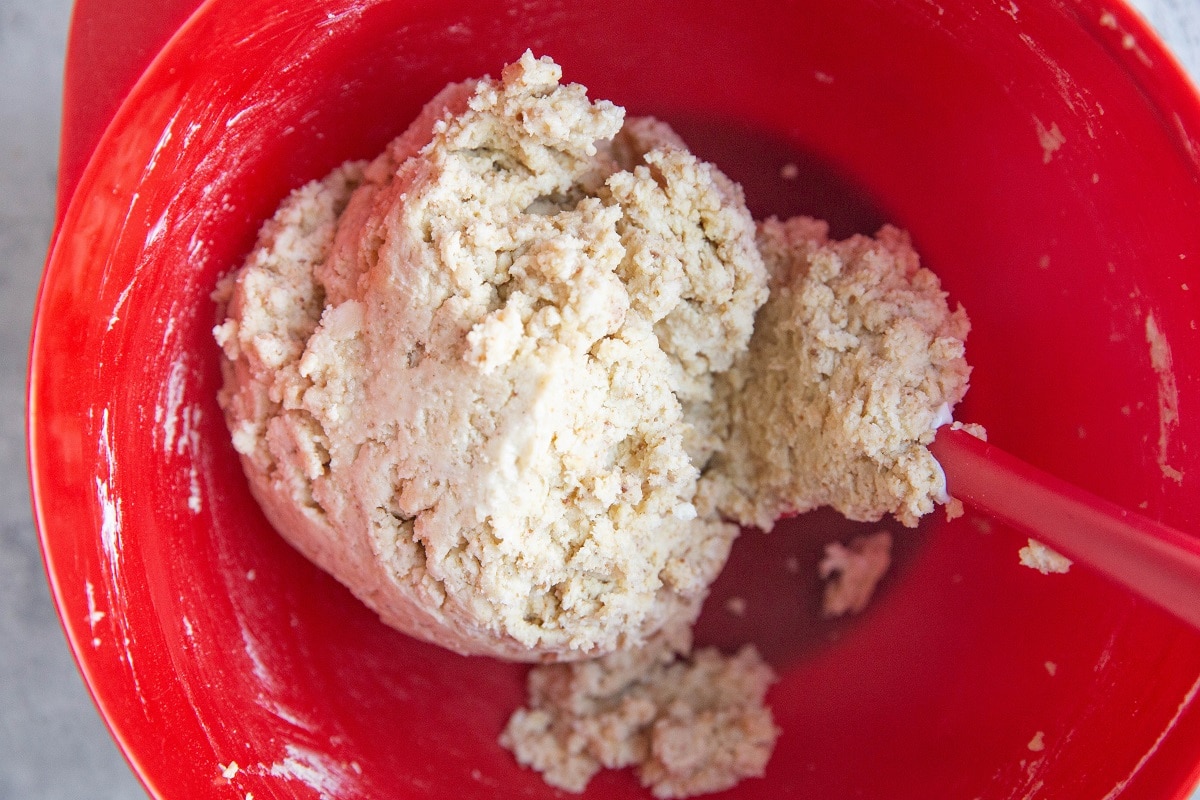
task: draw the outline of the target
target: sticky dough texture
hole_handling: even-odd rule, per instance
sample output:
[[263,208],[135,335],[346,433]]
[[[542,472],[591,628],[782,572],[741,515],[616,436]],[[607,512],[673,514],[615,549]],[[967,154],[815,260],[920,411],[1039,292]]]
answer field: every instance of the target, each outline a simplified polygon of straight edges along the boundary
[[646,119],[624,121],[620,107],[589,102],[581,86],[560,84],[558,66],[527,54],[500,78],[449,86],[371,165],[349,164],[294,193],[266,226],[245,266],[220,284],[216,298],[225,312],[215,334],[226,355],[220,399],[255,495],[276,528],[304,554],[340,579],[392,626],[460,652],[527,660],[570,660],[633,646],[660,632],[685,631],[727,555],[737,527],[693,505],[700,468],[718,446],[712,422],[713,380],[749,342],[755,311],[766,299],[766,275],[740,190],[715,168],[692,157],[665,125]]

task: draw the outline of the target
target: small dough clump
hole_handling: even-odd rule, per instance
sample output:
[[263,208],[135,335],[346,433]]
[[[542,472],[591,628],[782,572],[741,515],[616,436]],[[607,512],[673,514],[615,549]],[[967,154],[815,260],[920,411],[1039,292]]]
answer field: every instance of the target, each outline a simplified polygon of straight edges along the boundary
[[1035,539],[1029,538],[1026,546],[1020,548],[1018,555],[1020,564],[1029,568],[1036,570],[1044,575],[1055,574],[1064,574],[1068,572],[1073,564],[1073,561]]
[[724,790],[744,778],[762,776],[779,733],[764,697],[776,676],[750,644],[728,657],[714,648],[704,648],[685,658],[660,645],[614,654],[594,661],[536,667],[528,677],[530,704],[513,715],[501,737],[501,744],[513,751],[519,762],[541,772],[547,783],[572,792],[582,792],[593,775],[601,769],[634,766],[642,783],[659,798],[677,798]]
[[761,222],[757,241],[770,274],[771,298],[759,313],[749,351],[718,381],[717,413],[725,415],[719,431],[726,447],[711,460],[700,494],[728,518],[769,530],[780,517],[830,505],[852,520],[875,521],[890,513],[908,527],[946,499],[944,474],[927,448],[938,426],[950,422],[950,409],[965,395],[970,370],[963,353],[970,322],[961,307],[951,313],[936,275],[923,268],[905,233],[887,225],[874,238],[858,235],[844,241],[829,241],[825,222],[802,217]]
[[636,646],[660,633],[677,638],[695,618],[708,586],[722,567],[738,527],[693,504],[701,468],[717,446],[711,418],[715,379],[749,343],[755,312],[766,299],[766,274],[739,186],[690,154],[668,126],[650,119],[629,119],[613,103],[589,101],[582,86],[561,83],[559,66],[527,53],[500,77],[451,85],[372,164],[348,164],[293,194],[266,226],[245,265],[217,288],[222,317],[215,334],[226,355],[220,401],[253,491],[272,523],[301,552],[341,580],[393,627],[460,652],[534,661],[578,659]]
[[826,582],[823,597],[822,611],[827,618],[860,613],[866,609],[878,584],[890,568],[891,560],[892,534],[885,529],[872,534],[856,536],[847,544],[832,542],[825,546],[825,556],[819,566],[820,577]]

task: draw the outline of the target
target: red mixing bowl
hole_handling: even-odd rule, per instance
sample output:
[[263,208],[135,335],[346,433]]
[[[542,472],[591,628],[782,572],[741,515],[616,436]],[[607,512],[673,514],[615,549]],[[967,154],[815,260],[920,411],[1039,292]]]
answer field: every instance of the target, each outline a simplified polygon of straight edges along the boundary
[[[157,798],[471,798],[560,796],[495,743],[508,714],[523,702],[524,666],[456,656],[392,631],[273,533],[250,496],[215,401],[219,377],[210,293],[218,276],[241,262],[263,221],[290,189],[348,159],[375,155],[447,81],[493,73],[528,47],[559,60],[567,77],[639,114],[658,114],[744,186],[755,215],[809,213],[829,218],[838,236],[897,222],[975,322],[967,351],[976,373],[961,418],[986,424],[993,442],[1046,470],[1185,531],[1200,529],[1200,102],[1160,44],[1131,12],[1111,0],[796,0],[792,2],[464,0],[206,0],[174,35],[125,99],[82,174],[52,247],[36,313],[29,382],[29,450],[35,509],[54,597],[76,658],[106,721],[146,788]],[[768,697],[783,732],[765,778],[743,782],[728,797],[909,798],[1184,798],[1200,776],[1200,633],[1082,567],[1049,577],[1017,565],[1022,536],[974,515],[898,533],[896,563],[865,615],[841,621],[820,620],[816,564],[826,541],[873,529],[818,512],[740,540],[698,627],[699,640],[728,647],[754,640],[782,676]],[[629,772],[599,775],[586,797],[644,797]],[[745,617],[725,612],[725,597],[745,599]]]

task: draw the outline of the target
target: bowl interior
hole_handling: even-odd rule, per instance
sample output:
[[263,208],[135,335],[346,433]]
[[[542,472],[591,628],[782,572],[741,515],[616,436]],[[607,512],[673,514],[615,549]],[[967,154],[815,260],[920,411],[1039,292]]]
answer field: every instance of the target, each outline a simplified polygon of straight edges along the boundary
[[[971,0],[852,0],[790,3],[335,2],[318,4],[209,0],[152,65],[106,134],[67,213],[40,295],[31,360],[30,449],[36,508],[51,582],[73,649],[108,723],[145,784],[160,797],[431,797],[556,796],[495,743],[507,716],[522,702],[525,667],[447,653],[393,632],[273,533],[250,496],[215,401],[219,377],[210,294],[218,276],[240,263],[261,223],[290,189],[348,159],[374,156],[446,82],[496,72],[527,48],[552,56],[593,95],[670,121],[696,151],[742,182],[755,215],[809,213],[831,219],[835,234],[872,233],[885,220],[901,225],[975,325],[967,349],[976,373],[959,418],[986,424],[994,443],[1062,477],[1185,530],[1200,529],[1200,225],[1200,110],[1164,53],[1128,11],[1089,1],[981,5]],[[699,640],[730,647],[754,640],[782,674],[769,699],[784,732],[764,780],[743,783],[730,796],[892,797],[1182,797],[1198,777],[1200,635],[1082,567],[1048,578],[1016,564],[1023,537],[974,515],[898,533],[897,563],[864,616],[835,623],[819,620],[816,565],[825,541],[873,529],[822,511],[740,539],[698,626]],[[642,797],[628,772],[595,778],[588,797]],[[744,618],[723,611],[729,596],[747,600]]]

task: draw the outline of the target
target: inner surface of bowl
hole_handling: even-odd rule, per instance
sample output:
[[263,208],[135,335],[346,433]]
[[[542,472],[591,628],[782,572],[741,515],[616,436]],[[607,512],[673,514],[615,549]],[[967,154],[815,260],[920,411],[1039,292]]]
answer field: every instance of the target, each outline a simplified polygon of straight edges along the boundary
[[[1187,531],[1200,529],[1200,360],[1200,143],[1200,111],[1162,51],[1127,11],[1087,0],[981,4],[972,0],[851,0],[795,3],[474,1],[297,3],[209,0],[156,60],[108,130],[66,215],[40,298],[31,360],[30,463],[49,576],[77,659],[109,725],[146,785],[159,797],[433,797],[556,796],[495,743],[507,716],[523,702],[525,666],[453,655],[385,628],[345,590],[294,552],[268,526],[249,493],[214,397],[220,380],[211,293],[218,276],[241,263],[260,225],[289,190],[350,158],[373,157],[446,82],[493,73],[527,49],[556,58],[569,79],[637,114],[657,114],[744,186],[754,215],[809,213],[831,220],[834,234],[872,233],[886,220],[908,229],[924,259],[971,316],[972,387],[958,417],[985,424],[994,443],[1072,482]],[[783,733],[764,780],[747,781],[729,796],[887,797],[1182,797],[1200,775],[1200,634],[1082,567],[1047,577],[1017,565],[1022,536],[974,515],[898,533],[897,563],[864,616],[836,622],[820,620],[816,565],[825,541],[875,529],[821,511],[740,539],[697,630],[702,643],[757,643],[782,676],[768,697]],[[630,773],[597,776],[587,796],[642,797]],[[744,618],[722,610],[733,595],[747,601]]]

